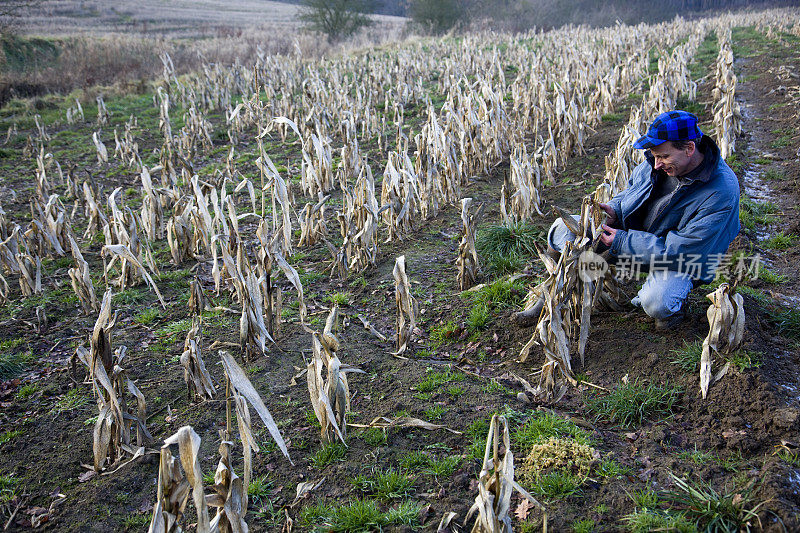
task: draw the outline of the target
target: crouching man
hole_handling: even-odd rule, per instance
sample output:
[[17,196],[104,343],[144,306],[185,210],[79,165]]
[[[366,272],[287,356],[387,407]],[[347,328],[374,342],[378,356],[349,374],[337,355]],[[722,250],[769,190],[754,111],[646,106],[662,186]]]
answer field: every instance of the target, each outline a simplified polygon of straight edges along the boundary
[[[691,288],[712,280],[720,259],[740,230],[739,215],[740,192],[736,175],[722,158],[717,144],[699,129],[695,115],[682,111],[668,111],[657,116],[645,135],[637,140],[633,147],[645,150],[646,161],[637,166],[631,174],[628,187],[601,207],[608,214],[600,240],[609,250],[610,259],[618,264],[639,265],[650,272],[641,289],[631,303],[642,308],[656,323],[656,330],[673,329],[684,317],[684,305]],[[539,304],[530,309],[516,314],[514,318],[518,325],[534,325],[542,308]],[[554,225],[563,224],[559,219]]]

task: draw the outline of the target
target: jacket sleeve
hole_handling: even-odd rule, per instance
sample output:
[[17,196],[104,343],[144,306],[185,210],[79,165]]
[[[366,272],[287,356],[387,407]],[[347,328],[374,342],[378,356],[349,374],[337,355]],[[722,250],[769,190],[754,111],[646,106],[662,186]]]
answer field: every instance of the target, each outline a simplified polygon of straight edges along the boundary
[[611,199],[608,203],[615,211],[617,218],[617,222],[611,227],[619,228],[623,228],[623,220],[622,203],[626,196],[633,188],[635,184],[645,179],[649,179],[650,172],[652,168],[646,161],[636,166],[631,173],[628,180],[628,186]]
[[[670,231],[663,237],[658,237],[654,234],[638,230],[618,230],[611,247],[611,253],[615,255],[631,256],[638,262],[649,263],[653,257],[677,263],[680,256],[699,256],[705,263],[709,255],[725,252],[729,243],[722,243],[720,237],[730,222],[735,205],[719,205],[713,201],[707,201],[698,211],[696,215],[682,229]],[[715,249],[723,244],[724,248],[720,250]]]

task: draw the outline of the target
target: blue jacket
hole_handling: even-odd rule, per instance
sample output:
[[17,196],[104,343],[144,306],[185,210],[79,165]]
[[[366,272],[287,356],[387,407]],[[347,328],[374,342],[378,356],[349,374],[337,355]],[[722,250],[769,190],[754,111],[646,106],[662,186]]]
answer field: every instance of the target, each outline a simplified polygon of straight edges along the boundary
[[611,247],[611,255],[619,258],[627,256],[629,260],[648,265],[653,264],[688,273],[693,279],[706,282],[711,280],[723,254],[740,230],[739,213],[740,191],[736,175],[721,157],[717,144],[705,135],[698,145],[705,158],[702,170],[686,183],[680,184],[649,228],[630,227],[637,217],[630,217],[649,197],[658,174],[662,172],[654,170],[654,158],[646,151],[647,160],[634,169],[629,180],[629,186],[609,202],[617,214],[615,226],[618,230]]

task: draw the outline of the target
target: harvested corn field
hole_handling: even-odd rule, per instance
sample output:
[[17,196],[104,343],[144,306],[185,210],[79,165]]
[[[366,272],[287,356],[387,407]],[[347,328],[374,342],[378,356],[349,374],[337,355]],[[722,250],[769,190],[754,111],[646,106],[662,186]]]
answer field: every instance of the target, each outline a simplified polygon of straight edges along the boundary
[[[162,54],[163,74],[142,94],[13,99],[0,110],[0,405],[0,521],[8,530],[95,531],[723,531],[800,530],[800,363],[799,204],[800,11],[790,8],[649,25],[565,29],[521,34],[476,33],[413,39],[324,59],[261,54],[179,75],[170,55]],[[645,278],[612,267],[597,277],[584,276],[582,257],[595,248],[604,216],[598,207],[623,190],[643,154],[632,146],[656,115],[671,108],[691,111],[720,146],[741,184],[741,229],[714,281],[689,293],[686,322],[665,332],[630,302]],[[560,254],[547,254],[546,230],[560,217],[576,237]],[[511,315],[541,302],[531,328],[519,327]]]

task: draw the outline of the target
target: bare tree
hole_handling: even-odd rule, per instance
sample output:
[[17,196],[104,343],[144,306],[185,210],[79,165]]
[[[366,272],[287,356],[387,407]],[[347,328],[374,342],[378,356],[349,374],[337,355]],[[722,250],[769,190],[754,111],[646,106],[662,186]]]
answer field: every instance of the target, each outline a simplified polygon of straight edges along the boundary
[[367,0],[303,0],[302,5],[306,8],[299,18],[305,22],[308,29],[326,34],[330,42],[351,35],[361,28],[373,24],[366,14],[371,6],[371,2]]

